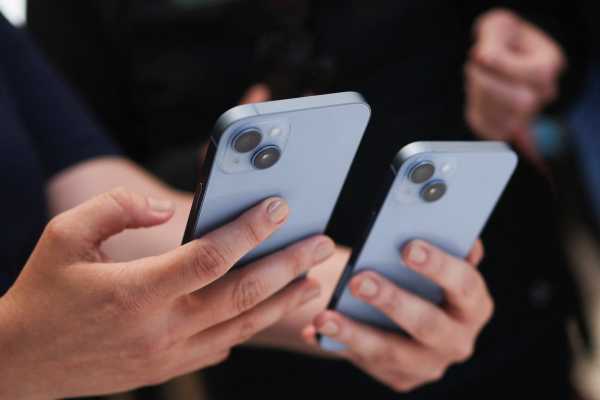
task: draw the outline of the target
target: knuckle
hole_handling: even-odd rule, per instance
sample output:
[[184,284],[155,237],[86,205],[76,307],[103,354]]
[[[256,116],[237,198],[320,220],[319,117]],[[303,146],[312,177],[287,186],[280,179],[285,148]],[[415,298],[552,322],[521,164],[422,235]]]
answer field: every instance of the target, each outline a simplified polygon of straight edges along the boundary
[[458,285],[458,294],[466,299],[470,299],[474,297],[482,291],[484,286],[482,279],[479,275],[475,270],[467,270],[462,274],[460,275]]
[[57,241],[61,242],[69,239],[71,235],[71,229],[67,220],[64,215],[58,215],[50,220],[45,229],[44,236],[48,239],[52,241]]
[[417,314],[420,316],[414,318],[414,323],[413,330],[414,335],[424,341],[429,342],[434,342],[437,335],[441,333],[442,328],[432,313],[425,312],[421,312]]
[[400,378],[401,379],[396,379],[392,384],[392,386],[393,390],[399,393],[404,393],[409,392],[415,389],[417,386],[414,382],[410,382],[404,379]]
[[265,290],[264,284],[260,280],[250,276],[244,277],[236,283],[232,293],[232,301],[235,310],[238,314],[242,314],[255,306],[261,299]]
[[209,280],[213,280],[220,277],[223,273],[224,269],[229,266],[228,258],[226,255],[226,251],[209,239],[201,239],[196,245],[193,257],[190,258],[190,264],[187,270],[192,274],[192,278],[200,281]]
[[435,382],[441,380],[444,376],[446,372],[447,368],[446,366],[441,366],[437,368],[432,368],[430,371],[430,375],[428,381],[429,382]]
[[486,295],[484,301],[483,299],[484,306],[483,304],[482,323],[485,324],[491,320],[494,314],[495,310],[495,304],[491,297],[488,295]]
[[383,285],[379,293],[372,299],[373,303],[377,306],[388,315],[395,315],[399,313],[400,309],[400,305],[403,303],[400,298],[402,294],[395,288],[390,288]]
[[241,233],[245,241],[253,248],[255,247],[263,241],[265,235],[263,234],[261,229],[257,221],[253,220],[254,219],[247,218],[242,225]]
[[373,365],[384,366],[391,366],[395,367],[402,364],[403,358],[401,353],[392,348],[387,348],[383,349],[378,349],[374,351],[367,352],[363,356],[363,360]]
[[246,342],[252,338],[257,332],[258,328],[258,323],[252,318],[245,318],[240,325],[235,343],[236,344],[241,344]]
[[305,250],[297,246],[289,249],[286,254],[288,263],[289,263],[291,273],[292,273],[293,277],[300,275],[303,271],[305,267],[307,258]]
[[463,362],[469,359],[473,356],[474,352],[474,346],[471,340],[465,340],[458,343],[454,350],[454,357],[453,357],[456,362]]
[[431,257],[429,264],[429,270],[432,276],[440,278],[444,276],[447,271],[449,267],[450,261],[449,257],[444,253],[436,249],[432,249],[430,253]]
[[108,192],[104,195],[105,199],[106,199],[112,202],[125,213],[130,210],[135,201],[135,197],[133,193],[122,187],[118,187]]

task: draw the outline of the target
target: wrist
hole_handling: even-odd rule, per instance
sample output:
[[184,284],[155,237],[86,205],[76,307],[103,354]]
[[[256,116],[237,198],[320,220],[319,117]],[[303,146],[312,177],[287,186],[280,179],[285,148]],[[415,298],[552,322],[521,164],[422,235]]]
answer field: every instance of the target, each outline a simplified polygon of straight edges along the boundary
[[24,325],[19,316],[18,308],[10,293],[0,297],[0,398],[8,398],[16,400],[39,400],[51,398],[50,393],[45,393],[40,384],[42,380],[46,381],[50,375],[39,372],[40,361],[30,355],[35,349],[28,341]]

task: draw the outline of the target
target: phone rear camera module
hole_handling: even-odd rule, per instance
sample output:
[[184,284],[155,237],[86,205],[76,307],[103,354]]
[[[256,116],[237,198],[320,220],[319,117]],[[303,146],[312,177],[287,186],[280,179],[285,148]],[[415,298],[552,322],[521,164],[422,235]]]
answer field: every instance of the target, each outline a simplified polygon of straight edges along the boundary
[[420,195],[423,200],[430,203],[435,202],[439,200],[444,196],[447,191],[447,185],[442,181],[433,181],[424,186],[424,187],[421,191]]
[[262,140],[262,133],[258,129],[252,128],[244,131],[237,135],[234,140],[232,144],[235,151],[239,153],[247,153],[252,151],[258,147]]
[[411,169],[409,174],[409,178],[413,183],[417,184],[421,184],[427,181],[432,178],[435,172],[435,166],[430,162],[426,161],[420,163],[416,165]]
[[257,169],[262,170],[270,168],[278,162],[281,157],[281,150],[276,146],[268,146],[259,150],[252,158],[252,165]]

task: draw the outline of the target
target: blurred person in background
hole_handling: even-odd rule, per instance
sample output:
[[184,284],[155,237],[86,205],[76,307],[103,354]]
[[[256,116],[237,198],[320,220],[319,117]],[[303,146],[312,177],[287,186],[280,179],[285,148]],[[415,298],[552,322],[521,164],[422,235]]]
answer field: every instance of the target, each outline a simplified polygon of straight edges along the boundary
[[[195,146],[205,140],[220,113],[241,101],[257,101],[347,90],[359,90],[373,107],[373,117],[328,232],[338,241],[350,247],[364,229],[369,209],[384,173],[398,149],[415,140],[474,140],[463,119],[463,70],[475,17],[499,2],[409,1],[192,1],[129,1],[29,0],[29,28],[56,66],[72,81],[130,155],[175,185],[192,189],[197,162]],[[412,358],[411,350],[397,346],[399,337],[362,327],[328,314],[321,314],[304,333],[310,334],[317,330],[351,341],[349,361],[324,359],[272,349],[236,349],[227,363],[206,373],[212,398],[224,399],[237,397],[270,398],[351,397],[429,399],[466,397],[497,398],[532,395],[567,399],[571,391],[569,377],[571,356],[566,335],[566,320],[578,312],[578,297],[559,244],[551,186],[533,159],[525,157],[483,235],[488,248],[480,268],[496,305],[495,315],[478,339],[472,359],[448,369],[455,359],[440,357],[444,350],[410,340],[410,349],[427,349],[436,361],[436,369]],[[571,6],[557,2],[514,2],[503,4],[543,22],[552,22],[558,13],[564,18],[578,19]],[[310,320],[297,319],[285,328],[275,327],[269,333],[279,338],[282,347],[315,353],[302,344],[299,332]],[[576,44],[581,39],[576,29],[561,30],[563,41]],[[319,302],[323,308],[328,299],[326,288]],[[564,73],[577,74],[576,64]],[[427,332],[442,332],[432,326]]]
[[[583,340],[574,340],[578,353],[574,378],[578,389],[588,399],[600,399],[598,352],[600,325],[600,299],[598,295],[600,276],[597,266],[600,261],[600,35],[597,22],[600,11],[600,3],[593,1],[578,1],[570,6],[580,14],[578,26],[584,40],[576,43],[562,40],[561,31],[573,26],[574,21],[557,12],[551,25],[539,24],[511,9],[497,9],[483,14],[474,26],[475,42],[465,69],[467,94],[466,115],[472,128],[480,137],[512,141],[554,182],[564,229],[565,244],[584,296],[585,327]],[[562,83],[565,79],[565,70],[579,64],[581,81],[577,88],[579,92],[567,108],[546,107],[556,99],[572,98]]]
[[[569,188],[579,190],[584,185],[587,191],[581,199],[587,205],[583,210],[589,214],[587,220],[596,231],[600,217],[600,193],[597,189],[600,182],[600,165],[597,160],[600,153],[600,127],[595,110],[600,109],[599,81],[600,77],[600,34],[594,20],[600,13],[600,7],[594,1],[579,1],[571,6],[578,13],[583,40],[579,42],[565,42],[560,33],[575,21],[557,13],[552,26],[540,26],[509,9],[496,9],[481,15],[474,27],[475,42],[465,68],[467,97],[466,118],[477,135],[483,138],[509,141],[513,143],[542,169],[550,168],[553,160],[569,153],[577,158],[573,166],[582,179],[575,179],[577,183]],[[579,93],[574,97],[563,84],[567,67],[574,69],[582,76],[575,88]],[[557,99],[571,99],[569,107],[557,108],[547,107]],[[568,171],[571,176],[576,171]]]

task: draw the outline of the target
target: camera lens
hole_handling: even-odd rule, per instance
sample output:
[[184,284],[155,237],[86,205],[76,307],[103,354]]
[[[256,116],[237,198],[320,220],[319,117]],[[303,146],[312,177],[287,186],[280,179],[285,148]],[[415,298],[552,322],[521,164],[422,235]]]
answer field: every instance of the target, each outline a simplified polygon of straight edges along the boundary
[[276,146],[268,146],[259,150],[252,158],[252,165],[257,169],[261,170],[270,168],[276,164],[279,160],[281,156],[281,150]]
[[429,202],[433,202],[437,201],[442,198],[445,194],[447,190],[447,185],[442,181],[433,181],[424,186],[424,187],[421,191],[421,197],[424,201]]
[[239,153],[247,153],[255,149],[260,143],[262,139],[262,134],[258,129],[252,128],[244,131],[237,135],[234,140],[232,145],[235,151]]
[[425,182],[431,178],[432,178],[435,172],[435,166],[430,161],[426,161],[418,164],[413,167],[409,173],[409,177],[412,182],[416,184],[420,184]]

